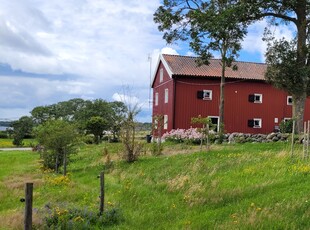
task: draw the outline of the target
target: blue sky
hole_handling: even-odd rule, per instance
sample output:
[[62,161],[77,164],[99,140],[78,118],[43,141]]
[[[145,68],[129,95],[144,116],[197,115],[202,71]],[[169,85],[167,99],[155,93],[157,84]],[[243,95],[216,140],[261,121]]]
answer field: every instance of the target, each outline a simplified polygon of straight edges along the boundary
[[[152,56],[152,72],[156,64],[160,53],[192,55],[186,44],[175,44],[171,46],[167,46],[152,19],[155,11],[160,4],[160,0],[119,0],[115,1],[105,0],[55,0],[51,1],[41,0],[0,0],[0,120],[6,118],[15,119],[28,114],[36,106],[47,105],[74,98],[93,99],[101,98],[108,101],[120,100],[124,98],[124,94],[129,94],[131,97],[130,101],[141,104],[142,111],[138,116],[138,121],[151,121],[151,107],[149,103],[150,63],[147,56]],[[248,35],[242,44],[243,48],[239,60],[246,61],[263,62],[266,46],[260,39],[267,21],[261,21],[250,27]],[[285,26],[280,26],[274,32],[276,37],[293,38],[293,29]],[[129,87],[131,93],[126,92]]]

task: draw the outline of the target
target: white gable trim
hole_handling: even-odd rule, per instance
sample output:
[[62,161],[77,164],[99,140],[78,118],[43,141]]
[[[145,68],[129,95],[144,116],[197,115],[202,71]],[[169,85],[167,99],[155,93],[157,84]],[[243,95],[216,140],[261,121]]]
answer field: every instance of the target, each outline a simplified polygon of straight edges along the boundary
[[167,71],[170,78],[171,79],[173,74],[170,68],[169,67],[168,63],[167,63],[162,54],[160,54],[156,65],[155,71],[154,71],[151,83],[151,88],[153,88],[154,81],[155,81],[156,74],[157,74],[160,63],[161,62],[162,62],[166,70]]

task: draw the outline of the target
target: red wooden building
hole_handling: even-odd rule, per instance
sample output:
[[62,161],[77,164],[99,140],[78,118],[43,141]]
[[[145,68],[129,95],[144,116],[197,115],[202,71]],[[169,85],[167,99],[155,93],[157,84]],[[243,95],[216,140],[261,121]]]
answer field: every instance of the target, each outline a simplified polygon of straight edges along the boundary
[[[162,54],[159,59],[152,83],[153,93],[153,117],[157,115],[164,115],[164,128],[163,133],[178,128],[187,129],[194,126],[191,122],[191,118],[199,116],[211,118],[213,123],[217,124],[219,120],[219,107],[220,85],[221,67],[220,60],[210,60],[210,64],[198,67],[195,61],[195,57]],[[238,70],[234,71],[228,67],[226,71],[225,98],[224,117],[225,131],[228,133],[236,132],[249,133],[269,133],[278,128],[281,121],[292,117],[292,97],[285,92],[275,88],[264,80],[264,73],[266,70],[266,65],[261,63],[237,62]],[[307,98],[305,112],[305,120],[310,120],[310,100]]]

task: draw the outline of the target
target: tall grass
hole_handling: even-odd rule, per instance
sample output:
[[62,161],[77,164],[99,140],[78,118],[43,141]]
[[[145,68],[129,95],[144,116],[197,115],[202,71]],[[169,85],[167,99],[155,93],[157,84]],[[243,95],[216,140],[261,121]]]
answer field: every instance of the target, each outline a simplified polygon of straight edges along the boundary
[[[71,175],[65,180],[50,172],[43,172],[39,170],[38,154],[30,152],[0,152],[0,223],[4,223],[0,229],[11,229],[18,226],[8,222],[23,213],[23,204],[19,202],[19,198],[23,196],[23,183],[30,180],[34,180],[34,205],[36,216],[36,224],[40,224],[41,215],[47,206],[69,206],[99,210],[99,181],[97,177],[104,168],[103,146],[107,147],[113,161],[113,166],[106,175],[106,208],[117,207],[122,211],[124,218],[119,224],[107,226],[111,229],[295,229],[310,228],[310,186],[308,182],[310,178],[310,165],[308,160],[302,160],[297,154],[292,160],[289,155],[289,146],[283,143],[253,144],[213,146],[212,150],[208,153],[195,151],[196,147],[166,144],[164,152],[169,154],[155,157],[147,155],[140,158],[136,163],[128,164],[118,159],[123,148],[118,144],[104,144],[97,146],[83,146],[78,154],[73,157],[68,169]],[[184,154],[175,154],[180,151]],[[147,144],[146,149],[151,147]]]

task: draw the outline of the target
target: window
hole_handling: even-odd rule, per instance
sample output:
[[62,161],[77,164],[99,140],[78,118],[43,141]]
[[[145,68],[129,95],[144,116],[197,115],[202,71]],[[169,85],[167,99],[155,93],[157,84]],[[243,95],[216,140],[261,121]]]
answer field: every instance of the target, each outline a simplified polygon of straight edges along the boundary
[[262,128],[262,119],[260,118],[255,118],[251,120],[248,120],[248,126],[254,128]]
[[161,68],[160,71],[160,83],[163,82],[163,68]]
[[155,95],[155,106],[158,106],[158,92],[156,92]]
[[212,100],[212,90],[203,90],[203,100]]
[[219,117],[217,116],[209,116],[207,117],[211,119],[211,122],[213,126],[213,131],[218,132],[219,130]]
[[168,115],[164,115],[164,129],[168,129]]
[[249,95],[249,102],[258,103],[262,103],[262,94],[251,94],[253,95]]
[[197,91],[197,98],[199,99],[208,100],[212,100],[212,90],[204,90],[202,91]]
[[164,102],[167,103],[168,103],[168,89],[165,89],[165,97]]
[[293,103],[293,101],[292,96],[287,96],[287,105],[292,105]]

